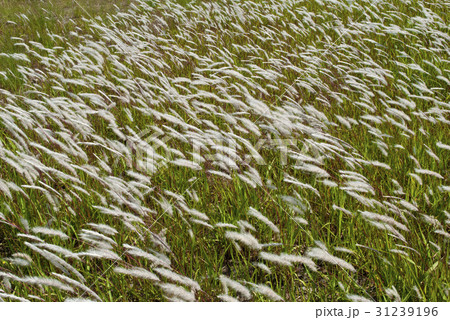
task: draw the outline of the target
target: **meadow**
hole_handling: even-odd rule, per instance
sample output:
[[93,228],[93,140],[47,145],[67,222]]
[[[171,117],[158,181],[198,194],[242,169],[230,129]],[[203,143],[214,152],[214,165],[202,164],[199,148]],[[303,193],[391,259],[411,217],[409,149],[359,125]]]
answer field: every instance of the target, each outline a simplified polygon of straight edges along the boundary
[[253,0],[182,1],[0,0],[0,229],[0,301],[450,301],[449,247],[450,233],[450,117],[449,2],[440,0]]

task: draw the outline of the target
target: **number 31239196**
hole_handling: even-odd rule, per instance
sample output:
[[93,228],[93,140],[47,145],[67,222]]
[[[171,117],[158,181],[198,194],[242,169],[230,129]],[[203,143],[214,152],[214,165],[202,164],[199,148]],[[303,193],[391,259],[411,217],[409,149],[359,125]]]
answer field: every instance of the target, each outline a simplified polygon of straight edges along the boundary
[[434,307],[430,308],[431,307],[377,307],[376,316],[382,316],[386,317],[393,316],[393,317],[398,316],[402,317],[403,316],[430,316],[438,316],[438,308]]

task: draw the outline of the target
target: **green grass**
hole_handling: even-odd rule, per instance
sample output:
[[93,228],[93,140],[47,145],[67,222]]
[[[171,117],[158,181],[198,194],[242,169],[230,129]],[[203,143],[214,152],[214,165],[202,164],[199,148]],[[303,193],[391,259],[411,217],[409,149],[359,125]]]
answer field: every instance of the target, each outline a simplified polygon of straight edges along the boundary
[[[47,33],[59,35],[67,35],[78,28],[83,28],[86,18],[105,17],[109,14],[116,12],[119,8],[123,10],[127,8],[131,2],[130,0],[106,1],[76,0],[19,0],[15,1],[1,0],[0,5],[2,9],[0,12],[0,48],[3,53],[20,53],[24,52],[23,48],[14,45],[15,41],[11,41],[11,37],[21,38],[25,41],[33,41],[42,43],[45,46],[52,44],[52,38]],[[0,57],[0,71],[4,71],[11,70],[14,74],[18,75],[16,62],[12,62],[4,57]],[[9,82],[4,82],[2,78],[0,84],[7,87],[11,86],[15,90],[19,90],[22,83],[19,79],[15,79]]]
[[[247,67],[246,59],[255,53],[246,53],[231,44],[259,46],[265,51],[253,63],[262,68],[275,68],[273,60],[284,59],[304,70],[312,65],[297,51],[296,44],[313,45],[323,50],[331,43],[353,45],[366,54],[366,58],[340,54],[338,45],[324,52],[320,69],[334,75],[334,81],[325,73],[311,72],[317,81],[327,86],[314,85],[314,93],[294,84],[303,76],[294,70],[280,67],[281,79],[278,90],[268,87],[269,80],[252,78],[256,85],[266,89],[267,93],[255,90],[255,96],[273,109],[284,105],[283,94],[293,86],[295,92],[292,96],[303,106],[312,105],[322,116],[303,110],[316,125],[320,122],[327,134],[343,141],[349,158],[383,162],[390,170],[367,163],[352,168],[340,152],[309,150],[307,155],[326,154],[322,166],[333,181],[343,186],[347,180],[341,170],[356,171],[366,177],[374,191],[368,195],[372,200],[400,207],[395,197],[417,205],[418,211],[389,212],[379,204],[369,208],[345,191],[322,184],[320,177],[295,169],[295,159],[280,160],[280,150],[265,148],[259,150],[267,165],[250,164],[258,171],[264,185],[253,188],[237,176],[248,168],[241,162],[229,181],[207,172],[214,165],[208,160],[202,164],[202,171],[195,171],[171,164],[163,165],[155,175],[147,174],[152,191],[139,198],[140,205],[150,211],[136,226],[141,238],[117,218],[104,214],[98,207],[113,204],[127,212],[139,212],[125,202],[120,203],[113,197],[112,180],[105,183],[78,168],[74,169],[88,192],[84,193],[74,187],[78,184],[42,170],[38,179],[60,193],[60,207],[55,209],[47,197],[39,190],[25,189],[26,193],[14,192],[12,196],[0,195],[0,210],[9,224],[0,224],[0,271],[25,276],[48,276],[60,270],[26,246],[17,233],[30,233],[22,221],[27,220],[31,227],[47,225],[67,233],[69,240],[40,236],[48,242],[75,252],[88,251],[89,245],[79,234],[91,221],[116,227],[115,248],[122,259],[116,266],[127,267],[135,266],[151,270],[154,266],[147,260],[137,258],[120,250],[124,244],[164,252],[148,233],[158,234],[165,231],[173,271],[197,281],[203,289],[194,296],[201,301],[216,301],[223,291],[218,275],[223,274],[232,279],[267,285],[287,301],[348,301],[347,294],[355,294],[378,301],[391,301],[385,289],[395,287],[403,301],[448,301],[450,284],[448,237],[435,233],[437,229],[449,232],[449,194],[438,189],[449,182],[449,151],[435,145],[439,141],[449,145],[448,108],[444,107],[447,122],[432,114],[434,121],[426,121],[413,113],[419,111],[430,112],[435,104],[416,98],[414,111],[397,106],[393,101],[422,94],[418,88],[411,87],[409,94],[400,88],[401,81],[409,81],[400,72],[397,62],[418,64],[427,73],[409,69],[407,77],[420,80],[429,88],[441,88],[432,96],[445,104],[450,102],[447,84],[436,76],[449,74],[448,51],[432,53],[418,50],[434,38],[428,33],[406,36],[367,31],[366,37],[377,43],[364,42],[360,35],[341,36],[330,27],[327,41],[316,31],[302,34],[282,25],[282,21],[294,22],[294,10],[284,12],[281,19],[274,21],[263,15],[260,24],[242,24],[248,30],[259,30],[266,26],[283,28],[291,36],[278,43],[229,32],[219,26],[211,29],[221,36],[213,48],[225,48],[236,55],[231,63],[235,69]],[[51,82],[28,80],[20,75],[20,65],[39,70],[46,74],[67,72],[45,64],[9,38],[18,36],[24,43],[39,42],[47,48],[61,47],[61,51],[83,45],[87,39],[112,44],[101,31],[91,28],[87,19],[99,15],[110,30],[131,34],[138,21],[114,19],[115,8],[110,1],[77,1],[86,11],[69,1],[0,1],[0,51],[4,53],[26,53],[30,61],[19,62],[7,56],[0,56],[0,71],[7,72],[8,78],[0,78],[0,88],[17,95],[13,102],[31,114],[33,110],[23,98],[64,97],[71,99],[73,94],[102,92],[118,105],[109,111],[123,132],[127,126],[138,133],[151,127],[181,129],[167,120],[145,112],[138,103],[122,100],[104,84],[98,83],[87,89],[76,84],[64,84],[64,91],[57,91]],[[299,263],[288,267],[270,263],[270,275],[254,265],[259,262],[258,251],[242,245],[240,249],[225,237],[225,230],[187,222],[181,202],[166,194],[166,190],[185,196],[185,205],[208,215],[210,225],[223,222],[237,225],[242,219],[253,222],[260,243],[283,243],[265,250],[271,253],[303,255],[320,240],[336,256],[353,265],[357,271],[353,273],[332,264],[316,260],[317,273]],[[176,47],[191,52],[192,40],[199,56],[211,54],[214,63],[222,60],[206,43],[205,27],[198,21],[187,37],[183,32],[183,20],[170,17],[168,10],[156,5],[157,9],[149,14],[149,28],[156,26],[160,16],[166,23],[163,35],[172,38],[172,46],[159,42],[161,52],[157,60],[168,65],[158,69],[158,74],[170,79],[180,77],[193,78],[201,66],[193,57],[178,53]],[[80,260],[66,259],[84,276],[89,287],[105,301],[166,301],[162,290],[149,281],[122,275],[113,271],[114,260],[86,258]],[[151,109],[174,116],[204,131],[209,128],[205,122],[198,126],[197,119],[208,120],[223,132],[232,131],[228,122],[217,113],[198,113],[195,119],[176,100],[154,105],[149,99],[145,101]],[[373,96],[368,98],[360,91],[351,89],[345,81],[347,73],[336,67],[348,65],[361,69],[369,59],[393,75],[376,91],[377,82],[359,74],[352,74],[365,84],[370,83]],[[11,280],[12,286],[7,292],[23,297],[33,294],[49,301],[60,301],[69,296],[66,292],[51,287],[43,289]],[[390,216],[397,222],[406,224],[410,232],[401,232],[404,242],[371,225],[363,215],[364,211]],[[116,177],[125,184],[136,180],[127,174],[128,170],[138,171],[135,153],[130,164],[124,158],[111,165],[111,173],[98,169],[102,178]],[[98,146],[80,146],[89,160],[67,153],[72,164],[100,166],[96,156],[113,159],[114,154]],[[95,133],[106,140],[123,142],[112,129],[110,121],[94,113],[85,116]],[[0,146],[17,155],[25,152],[5,122],[0,122]],[[333,22],[332,9],[325,8],[312,1],[293,5],[326,16],[310,18],[317,24],[329,27]],[[111,50],[132,73],[132,78],[160,82],[116,48]],[[25,174],[0,159],[0,179],[13,182],[18,186],[29,185]],[[30,145],[28,151],[45,166],[70,174],[70,170],[56,161],[49,152]],[[34,127],[20,124],[26,138],[58,152],[64,152],[56,143],[43,140]],[[101,54],[106,60],[102,70],[106,80],[120,88],[122,75],[107,56]],[[296,224],[292,218],[297,213],[282,199],[283,194],[298,197],[307,225]],[[259,210],[280,229],[279,235],[247,214],[249,206]],[[300,152],[311,136],[300,130],[280,137],[297,139],[290,150]],[[27,252],[34,261],[28,268],[15,265],[8,260],[14,252]],[[351,29],[351,21],[360,21],[363,12],[357,8],[339,14],[342,24]],[[249,87],[242,79],[223,77],[238,100],[246,101],[238,85]],[[442,174],[443,180],[423,174],[421,186],[411,175],[417,167],[416,160],[422,168]],[[172,138],[167,145],[188,156],[193,146],[181,139]],[[416,6],[393,1],[398,11],[410,17],[421,14]],[[230,114],[237,111],[235,106],[206,97],[203,102],[215,105],[217,109]],[[283,181],[286,174],[316,189],[320,197],[312,191]],[[403,29],[415,25],[410,20],[392,18],[385,7],[383,13]],[[257,124],[274,121],[250,111],[245,117]],[[221,95],[219,85],[198,85],[196,89]],[[337,116],[361,121],[350,128],[339,124]],[[61,132],[61,125],[49,118],[45,127],[53,132]],[[396,108],[407,113],[411,120],[403,121],[388,108]],[[170,216],[159,202],[164,198],[172,203],[174,211]],[[396,119],[414,133],[404,136],[406,130],[389,122],[387,116]],[[76,125],[63,123],[68,132],[81,139]],[[74,70],[72,75],[65,73],[65,77],[83,80],[87,74]],[[251,133],[245,136],[255,146],[261,137]],[[0,106],[5,110],[8,97],[0,91]],[[130,1],[115,1],[122,10],[128,9]],[[441,227],[425,222],[424,215],[434,218]],[[256,293],[252,301],[267,301],[266,296]],[[441,10],[434,8],[444,23],[448,19]],[[135,8],[135,17],[150,9]],[[335,246],[350,249],[353,253],[336,251]],[[63,36],[65,40],[53,39],[48,32]],[[369,111],[355,102],[368,101]],[[86,102],[93,111],[101,110],[94,103]],[[184,62],[179,66],[172,57],[178,55]],[[345,208],[351,215],[335,209],[333,205]],[[398,57],[400,49],[408,54],[409,58]],[[277,189],[270,189],[266,183],[269,178]],[[379,148],[382,144],[388,146],[385,156]],[[391,249],[408,251],[408,257],[396,252]],[[180,94],[186,94],[181,87],[171,87]],[[345,96],[341,103],[332,92]],[[404,190],[399,194],[394,178]],[[186,192],[195,190],[198,200]],[[189,12],[184,15],[186,20],[196,13]],[[318,121],[325,116],[331,124]],[[365,118],[368,114],[384,121]],[[429,150],[433,151],[439,161],[430,156]],[[435,68],[423,61],[431,60]],[[29,20],[19,17],[23,12]],[[75,30],[79,36],[70,35]]]

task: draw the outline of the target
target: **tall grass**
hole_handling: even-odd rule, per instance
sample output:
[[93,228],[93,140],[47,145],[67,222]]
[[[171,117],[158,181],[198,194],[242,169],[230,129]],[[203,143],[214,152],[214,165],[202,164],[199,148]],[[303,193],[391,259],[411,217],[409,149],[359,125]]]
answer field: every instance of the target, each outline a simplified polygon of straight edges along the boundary
[[1,34],[0,73],[0,299],[58,301],[80,299],[99,301],[397,301],[447,301],[449,297],[449,117],[449,44],[448,3],[440,1],[274,1],[221,1],[180,3],[171,0],[159,2],[135,1],[119,12],[110,8],[99,16],[87,1],[77,1],[89,12],[64,10],[66,1],[34,20],[25,1],[14,9],[9,1],[0,19],[8,32]]

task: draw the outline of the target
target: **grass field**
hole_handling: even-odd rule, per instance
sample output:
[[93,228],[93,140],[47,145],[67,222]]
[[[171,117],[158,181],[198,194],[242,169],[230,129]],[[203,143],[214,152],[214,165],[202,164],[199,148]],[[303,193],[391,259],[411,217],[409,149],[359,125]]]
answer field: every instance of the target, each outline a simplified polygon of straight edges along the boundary
[[449,301],[450,175],[450,119],[449,2],[440,0],[346,1],[342,0],[178,1],[16,1],[0,0],[0,219],[0,301],[67,301],[83,299],[106,301]]

